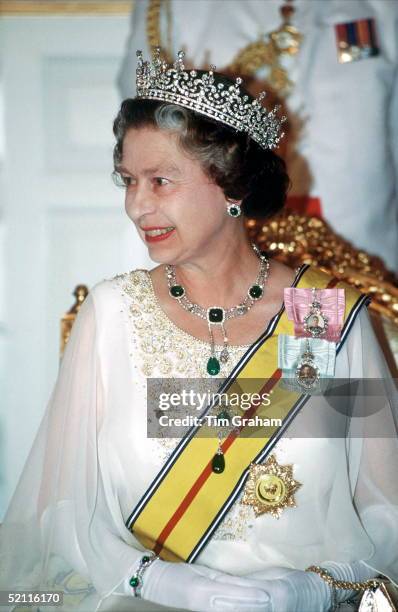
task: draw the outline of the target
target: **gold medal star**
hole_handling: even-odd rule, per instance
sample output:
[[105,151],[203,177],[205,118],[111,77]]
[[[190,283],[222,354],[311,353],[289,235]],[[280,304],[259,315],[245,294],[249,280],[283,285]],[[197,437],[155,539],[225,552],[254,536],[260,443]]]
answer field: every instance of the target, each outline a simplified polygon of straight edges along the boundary
[[271,455],[264,464],[251,464],[249,477],[245,487],[244,494],[242,500],[243,504],[252,506],[257,516],[268,513],[279,519],[284,508],[289,507],[296,507],[294,493],[303,485],[293,478],[293,465],[279,465],[274,455]]

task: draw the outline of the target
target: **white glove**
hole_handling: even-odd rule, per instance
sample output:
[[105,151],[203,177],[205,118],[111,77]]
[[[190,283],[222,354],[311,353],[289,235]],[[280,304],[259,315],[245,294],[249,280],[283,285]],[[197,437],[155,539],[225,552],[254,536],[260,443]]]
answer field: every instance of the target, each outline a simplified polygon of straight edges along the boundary
[[[249,582],[255,582],[242,577],[235,577],[206,567],[184,563],[170,563],[158,559],[143,573],[143,585],[141,591],[141,597],[146,600],[169,607],[181,608],[197,612],[222,611],[257,612],[269,612],[269,597],[258,581],[254,587]],[[133,594],[133,590],[129,583],[129,579],[125,579],[125,593]]]
[[[271,571],[258,572],[245,576],[251,586],[263,589],[269,595],[270,599],[268,606],[264,610],[264,612],[325,612],[330,610],[332,602],[331,595],[331,589],[327,583],[316,574],[299,570],[285,570],[285,568],[272,568]],[[273,576],[278,574],[277,570],[281,570],[285,574],[283,578],[277,578]],[[272,577],[266,579],[267,575]]]
[[[283,568],[272,568],[253,573],[244,577],[250,580],[250,584],[264,589],[270,596],[269,612],[320,612],[329,610],[332,606],[332,588],[317,573]],[[321,567],[325,568],[336,580],[355,581],[365,581],[375,576],[376,572],[360,560],[349,564],[332,562],[322,563]],[[354,596],[359,591],[336,589],[336,602],[340,603]]]

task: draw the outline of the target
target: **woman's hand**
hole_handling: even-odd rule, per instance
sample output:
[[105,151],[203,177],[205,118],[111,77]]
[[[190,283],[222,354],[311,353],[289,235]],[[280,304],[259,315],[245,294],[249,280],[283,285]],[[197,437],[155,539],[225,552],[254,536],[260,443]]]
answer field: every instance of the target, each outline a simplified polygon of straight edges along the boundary
[[[272,612],[320,612],[331,609],[332,604],[332,588],[316,573],[280,567],[273,567],[243,576],[253,585],[264,589],[270,595],[270,604]],[[363,582],[373,578],[377,575],[377,571],[362,561],[353,561],[349,563],[328,561],[321,564],[336,580],[348,582]],[[341,603],[357,595],[357,591],[342,589],[335,589],[336,604]]]
[[261,612],[271,612],[270,599],[260,581],[252,580],[245,577],[235,577],[206,567],[184,563],[172,563],[156,560],[145,572],[143,579],[142,598],[162,605],[200,612],[218,611]]
[[244,576],[252,586],[264,589],[268,594],[270,598],[270,605],[267,611],[274,612],[323,612],[329,610],[332,604],[331,590],[329,586],[320,576],[315,573],[278,567],[274,567]]

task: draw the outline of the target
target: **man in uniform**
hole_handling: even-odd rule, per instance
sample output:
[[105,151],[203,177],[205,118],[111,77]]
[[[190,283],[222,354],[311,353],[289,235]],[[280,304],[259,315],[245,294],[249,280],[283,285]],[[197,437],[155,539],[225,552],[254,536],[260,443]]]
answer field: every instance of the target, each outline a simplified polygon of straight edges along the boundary
[[398,2],[386,0],[159,0],[136,0],[131,19],[131,29],[124,61],[119,76],[119,87],[124,98],[134,94],[135,50],[140,49],[149,56],[149,44],[157,43],[174,59],[179,49],[185,48],[187,58],[206,67],[212,62],[221,70],[228,66],[237,65],[236,58],[242,58],[255,42],[259,44],[266,62],[256,68],[255,77],[267,80],[284,103],[291,127],[286,159],[293,184],[288,203],[294,209],[324,218],[334,230],[356,246],[382,258],[389,268],[398,270]]

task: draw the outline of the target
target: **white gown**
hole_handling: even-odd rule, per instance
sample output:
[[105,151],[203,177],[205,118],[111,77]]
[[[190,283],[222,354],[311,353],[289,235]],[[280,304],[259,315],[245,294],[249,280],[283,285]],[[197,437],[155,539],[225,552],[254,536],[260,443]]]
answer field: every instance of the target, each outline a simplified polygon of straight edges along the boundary
[[[79,311],[60,369],[58,380],[0,531],[0,589],[63,589],[64,605],[53,610],[147,609],[143,602],[118,595],[120,585],[142,555],[143,548],[124,523],[178,441],[147,438],[146,377],[207,377],[205,366],[210,346],[178,328],[160,308],[147,270],[138,270],[96,284]],[[255,518],[253,508],[242,504],[239,497],[195,562],[239,575],[274,566],[301,569],[330,560],[344,562],[361,560],[398,583],[398,420],[397,397],[365,308],[361,310],[336,360],[336,378],[381,378],[377,413],[373,409],[375,397],[341,397],[336,410],[323,397],[311,397],[273,452],[280,464],[293,464],[293,475],[302,485],[295,495],[297,507],[285,509],[279,520],[267,514]],[[231,347],[231,361],[222,367],[219,377],[227,375],[249,347]],[[354,419],[346,416],[349,410],[358,414]]]

